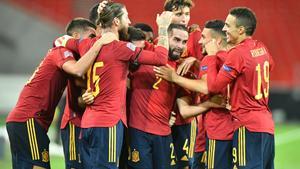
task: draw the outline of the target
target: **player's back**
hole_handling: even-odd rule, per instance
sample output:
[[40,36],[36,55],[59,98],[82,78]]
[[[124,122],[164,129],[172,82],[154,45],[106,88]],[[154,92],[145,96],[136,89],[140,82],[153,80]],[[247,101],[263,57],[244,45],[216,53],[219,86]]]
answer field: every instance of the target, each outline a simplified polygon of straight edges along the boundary
[[62,64],[71,59],[73,60],[73,54],[65,48],[59,47],[51,49],[35,71],[32,76],[27,82],[22,90],[17,103],[15,107],[9,115],[8,114],[7,122],[11,121],[14,122],[23,122],[30,118],[35,118],[42,123],[41,125],[47,130],[53,118],[55,108],[58,103],[65,88],[67,83],[67,75],[62,69]]
[[[258,41],[249,38],[231,50],[229,53],[230,60],[234,60],[235,68],[239,73],[238,74],[235,82],[232,88],[232,94],[231,98],[232,112],[233,116],[238,118],[243,123],[245,123],[247,128],[251,130],[258,131],[268,132],[272,133],[274,128],[271,113],[268,107],[269,85],[269,72],[273,66],[273,62],[272,58],[264,44]],[[229,71],[230,67],[226,66],[231,64],[227,60],[222,69]]]
[[98,57],[96,58],[95,62],[88,72],[87,75],[87,79],[88,89],[90,88],[95,98],[93,104],[88,106],[87,107],[82,120],[82,128],[93,127],[107,127],[112,126],[122,119],[123,123],[126,124],[126,109],[125,105],[126,97],[126,81],[128,73],[128,63],[131,59],[132,55],[136,48],[130,43],[123,42],[119,41],[115,41],[102,47]]
[[255,40],[250,40],[250,39],[245,42],[235,49],[239,51],[234,51],[234,54],[238,52],[242,54],[241,65],[240,63],[241,69],[240,67],[241,72],[233,88],[233,92],[238,95],[243,96],[243,100],[237,97],[231,99],[237,99],[232,102],[241,103],[233,105],[233,111],[239,107],[243,109],[260,110],[267,108],[269,91],[269,73],[270,67],[274,64],[271,56],[268,52],[266,48],[262,43]]

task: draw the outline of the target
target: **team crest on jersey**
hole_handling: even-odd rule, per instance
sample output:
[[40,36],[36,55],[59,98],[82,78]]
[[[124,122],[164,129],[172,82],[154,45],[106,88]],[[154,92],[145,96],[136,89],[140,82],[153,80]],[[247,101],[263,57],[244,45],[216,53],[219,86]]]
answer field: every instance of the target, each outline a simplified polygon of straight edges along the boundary
[[45,162],[49,162],[49,153],[45,148],[44,151],[42,153],[42,161]]
[[228,66],[227,65],[223,65],[223,69],[228,72],[229,72],[233,69]]
[[73,56],[72,52],[68,51],[65,51],[64,54],[64,58],[66,58],[70,56],[73,57]]
[[136,49],[136,46],[132,43],[127,43],[126,46],[133,51],[137,50]]
[[208,66],[201,66],[201,71],[204,71],[208,69]]
[[132,162],[136,162],[140,161],[139,152],[138,151],[134,149],[132,152],[131,157]]

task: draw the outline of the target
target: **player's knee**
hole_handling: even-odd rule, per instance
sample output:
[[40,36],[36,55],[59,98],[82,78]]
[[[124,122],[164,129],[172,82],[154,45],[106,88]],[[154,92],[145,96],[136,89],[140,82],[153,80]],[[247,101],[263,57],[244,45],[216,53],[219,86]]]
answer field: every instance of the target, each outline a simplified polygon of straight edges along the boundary
[[33,166],[33,169],[46,169],[46,168],[38,166]]

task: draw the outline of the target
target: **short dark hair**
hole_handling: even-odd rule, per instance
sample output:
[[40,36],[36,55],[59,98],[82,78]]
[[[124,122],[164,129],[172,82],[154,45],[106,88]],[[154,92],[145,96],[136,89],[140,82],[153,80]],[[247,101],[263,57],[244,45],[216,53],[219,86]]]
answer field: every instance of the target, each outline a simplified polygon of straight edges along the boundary
[[168,30],[168,34],[169,34],[174,30],[172,29],[177,29],[182,30],[188,32],[188,31],[187,27],[181,24],[173,24],[173,23],[169,25]]
[[251,36],[255,32],[257,20],[256,19],[255,13],[250,9],[246,7],[235,7],[230,10],[229,14],[236,17],[236,26],[241,26],[245,27],[246,33],[246,35]]
[[107,28],[112,26],[114,18],[121,18],[123,14],[124,14],[122,10],[125,6],[123,4],[119,3],[112,2],[108,2],[99,15],[99,23],[100,23],[102,28]]
[[166,11],[170,11],[177,10],[183,7],[188,7],[190,8],[194,6],[194,4],[192,0],[166,0],[164,6],[164,10]]
[[67,35],[72,36],[72,34],[76,31],[78,32],[87,30],[88,28],[92,28],[96,29],[96,26],[88,20],[84,18],[74,18],[74,19],[70,21],[66,27],[66,31]]
[[224,37],[226,37],[226,33],[222,30],[225,24],[224,21],[220,20],[210,20],[205,23],[205,28],[207,28],[213,30],[214,32],[219,34],[223,36]]
[[140,29],[130,26],[129,28],[128,26],[129,41],[132,42],[132,41],[145,40],[146,38],[146,37],[143,31]]
[[132,27],[138,28],[145,32],[153,32],[153,29],[151,28],[152,27],[147,24],[143,23],[137,23]]
[[99,25],[98,14],[98,9],[99,3],[96,4],[90,9],[89,14],[89,19],[93,24],[98,25]]

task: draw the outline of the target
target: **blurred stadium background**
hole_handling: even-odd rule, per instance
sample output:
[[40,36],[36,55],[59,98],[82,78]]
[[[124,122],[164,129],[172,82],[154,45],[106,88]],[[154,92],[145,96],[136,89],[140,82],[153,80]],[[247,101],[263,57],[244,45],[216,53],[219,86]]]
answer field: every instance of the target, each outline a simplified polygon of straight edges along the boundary
[[[191,19],[190,24],[198,24],[202,26],[206,20],[213,19],[225,19],[228,11],[231,7],[238,6],[246,6],[251,8],[255,11],[258,18],[258,25],[255,38],[261,40],[267,45],[275,60],[276,66],[271,76],[271,85],[270,106],[273,112],[273,116],[276,123],[276,146],[275,169],[296,169],[300,167],[300,162],[298,152],[300,152],[300,113],[299,109],[300,103],[300,56],[297,51],[300,46],[300,24],[299,20],[300,16],[300,2],[297,0],[288,0],[284,1],[278,0],[222,0],[194,0],[196,5],[191,12]],[[12,109],[16,102],[20,91],[26,81],[37,66],[49,48],[51,48],[53,40],[60,35],[64,34],[64,26],[74,17],[87,17],[89,8],[99,1],[95,0],[0,0],[0,54],[1,58],[0,65],[0,168],[6,169],[11,168],[11,162],[5,126],[5,119],[8,112]],[[124,3],[127,7],[132,23],[143,22],[151,25],[156,30],[155,22],[156,14],[162,11],[164,0],[115,0]],[[52,168],[57,169],[64,168],[64,163],[62,153],[62,148],[56,144],[51,144],[50,149]],[[49,132],[52,137],[56,131],[52,127]]]

